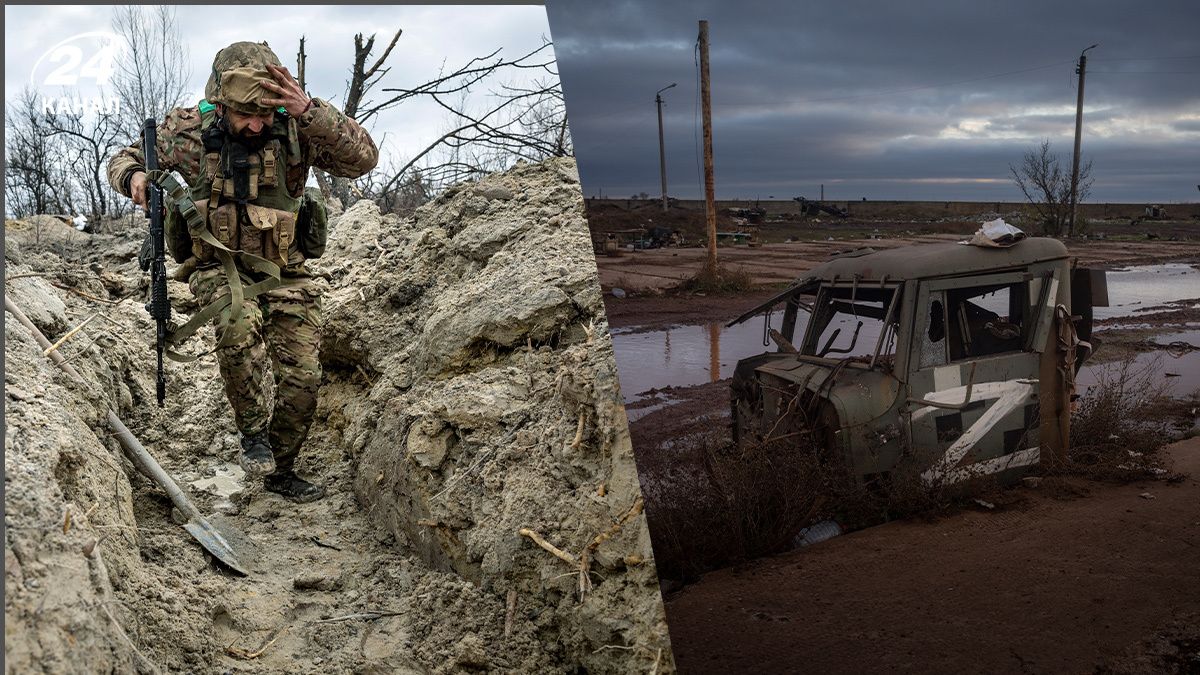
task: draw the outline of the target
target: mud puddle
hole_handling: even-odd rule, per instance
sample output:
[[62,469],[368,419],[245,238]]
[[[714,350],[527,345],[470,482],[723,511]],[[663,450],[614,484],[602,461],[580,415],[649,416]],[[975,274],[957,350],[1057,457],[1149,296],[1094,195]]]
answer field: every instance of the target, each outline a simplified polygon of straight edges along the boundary
[[1095,307],[1094,314],[1095,319],[1105,319],[1132,316],[1157,306],[1182,300],[1200,298],[1200,271],[1186,263],[1168,263],[1157,265],[1136,266],[1106,271],[1109,300],[1109,307]]
[[[760,318],[727,329],[722,322],[710,322],[699,325],[686,325],[648,332],[614,331],[613,340],[623,397],[626,403],[639,401],[648,390],[673,386],[691,386],[717,381],[729,376],[739,360],[770,349],[763,344],[763,326]],[[783,316],[773,317],[772,327],[779,329]],[[643,416],[649,412],[644,407],[628,413]]]
[[240,510],[233,502],[240,497],[245,490],[246,473],[237,463],[225,462],[209,469],[204,477],[193,481],[188,484],[192,490],[207,493],[216,498],[213,508],[221,513],[235,514]]
[[[1193,349],[1188,345],[1200,345],[1200,329],[1187,331],[1164,333],[1153,337],[1152,342],[1158,348],[1136,355],[1130,367],[1132,372],[1142,372],[1148,369],[1156,371],[1166,380],[1167,394],[1176,397],[1187,397],[1200,388],[1200,350]],[[1117,370],[1124,366],[1120,361],[1086,365],[1077,376],[1077,387],[1081,394],[1085,388],[1098,384],[1101,378],[1113,379]]]

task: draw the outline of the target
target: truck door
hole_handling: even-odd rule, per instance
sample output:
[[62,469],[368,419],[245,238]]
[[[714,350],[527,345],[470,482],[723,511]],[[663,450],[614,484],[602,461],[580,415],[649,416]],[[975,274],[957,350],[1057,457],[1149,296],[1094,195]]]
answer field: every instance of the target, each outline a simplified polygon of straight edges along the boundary
[[[1057,295],[1057,281],[1051,273],[1037,278],[1021,271],[963,278],[920,281],[910,362],[908,417],[911,451],[926,485],[953,483],[1037,463],[1039,456],[1037,384],[1041,348],[1053,316],[1053,300]],[[1045,311],[1048,296],[1050,311]]]

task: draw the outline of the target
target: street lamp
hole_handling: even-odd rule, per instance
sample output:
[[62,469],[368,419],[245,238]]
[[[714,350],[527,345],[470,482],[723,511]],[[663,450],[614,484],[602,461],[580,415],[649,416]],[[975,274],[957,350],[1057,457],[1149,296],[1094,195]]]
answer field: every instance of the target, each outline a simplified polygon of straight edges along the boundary
[[668,86],[661,89],[656,92],[656,102],[658,118],[661,186],[662,194],[662,207],[665,213],[668,209],[667,184],[665,162],[665,150],[663,128],[662,107],[663,101],[661,94],[665,90],[675,87],[677,83],[673,83]]
[[1071,204],[1069,234],[1075,234],[1078,196],[1078,184],[1082,123],[1084,88],[1084,81],[1086,69],[1086,52],[1097,47],[1099,44],[1094,44],[1081,52],[1076,71],[1079,76],[1077,91],[1077,105],[1071,183]]

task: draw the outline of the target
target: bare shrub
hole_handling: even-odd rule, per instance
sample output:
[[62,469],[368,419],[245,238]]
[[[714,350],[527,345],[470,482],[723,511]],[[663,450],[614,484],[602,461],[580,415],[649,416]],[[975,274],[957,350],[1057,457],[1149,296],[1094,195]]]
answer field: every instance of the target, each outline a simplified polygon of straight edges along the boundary
[[[801,530],[819,521],[833,518],[847,532],[918,514],[929,516],[945,512],[961,503],[968,493],[962,486],[926,485],[916,471],[898,472],[863,482],[855,479],[826,451],[817,447],[813,438],[806,435],[741,447],[710,430],[680,440],[671,449],[674,466],[683,467],[655,485],[644,485],[647,512],[660,578],[689,582],[705,572],[792,549]],[[988,487],[972,481],[970,495]]]
[[646,489],[647,511],[659,574],[666,579],[686,580],[710,570],[788,549],[799,531],[814,521],[825,502],[825,477],[815,454],[807,445],[782,443],[739,449],[723,435],[708,431],[681,439],[670,450],[685,470],[673,474],[657,489]]
[[719,264],[714,270],[705,265],[696,275],[685,280],[677,286],[677,290],[688,292],[721,293],[736,293],[753,290],[752,276],[741,267],[731,269]]
[[1169,381],[1162,375],[1161,357],[1155,358],[1148,366],[1138,367],[1133,356],[1097,371],[1097,383],[1084,394],[1072,414],[1070,447],[1063,466],[1054,468],[1056,472],[1084,475],[1095,478],[1126,480],[1158,475],[1163,472],[1156,452],[1173,438],[1172,424],[1173,420]]

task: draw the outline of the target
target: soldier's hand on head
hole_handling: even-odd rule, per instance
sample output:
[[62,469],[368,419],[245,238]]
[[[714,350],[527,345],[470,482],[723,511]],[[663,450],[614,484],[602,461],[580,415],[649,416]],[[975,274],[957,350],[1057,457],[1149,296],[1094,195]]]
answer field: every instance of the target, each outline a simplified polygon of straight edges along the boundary
[[311,98],[307,95],[285,67],[266,64],[269,70],[275,78],[276,82],[263,81],[262,86],[279,94],[279,98],[262,98],[261,102],[267,105],[278,106],[283,106],[292,117],[298,117],[307,110],[311,102]]
[[144,211],[148,211],[147,188],[147,173],[140,171],[136,171],[132,176],[129,183],[130,193],[130,197],[135,204],[142,207]]

